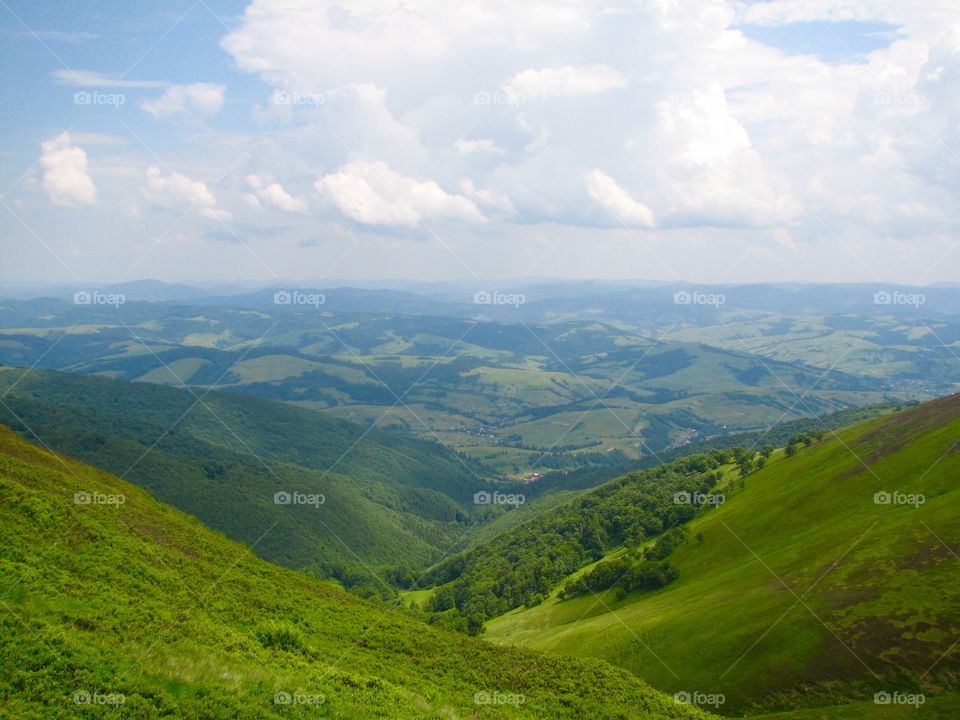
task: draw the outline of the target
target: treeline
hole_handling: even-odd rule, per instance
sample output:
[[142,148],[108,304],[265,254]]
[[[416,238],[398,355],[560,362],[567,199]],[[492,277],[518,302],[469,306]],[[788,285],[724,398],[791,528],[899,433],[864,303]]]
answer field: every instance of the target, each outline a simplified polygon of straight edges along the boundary
[[[635,549],[655,537],[662,536],[646,559],[651,565],[640,564],[628,580],[636,587],[651,587],[671,581],[676,572],[663,560],[683,534],[666,532],[685,524],[696,514],[696,505],[676,502],[675,493],[707,493],[721,480],[720,466],[740,461],[743,468],[756,453],[741,448],[682,458],[666,465],[631,474],[608,483],[478,547],[450,558],[431,569],[421,580],[420,587],[440,586],[426,609],[435,615],[430,620],[478,633],[484,621],[522,605],[531,606],[542,602],[564,578],[622,544]],[[602,584],[599,574],[595,582]]]

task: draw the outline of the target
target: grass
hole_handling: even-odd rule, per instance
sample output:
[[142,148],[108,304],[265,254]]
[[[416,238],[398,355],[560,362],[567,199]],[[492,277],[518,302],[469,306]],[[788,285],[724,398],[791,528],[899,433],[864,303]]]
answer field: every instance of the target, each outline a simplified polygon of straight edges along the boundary
[[[960,510],[957,480],[960,469],[960,395],[845,429],[791,458],[779,456],[755,473],[719,509],[704,511],[690,524],[691,538],[702,532],[703,542],[692,541],[670,557],[680,572],[680,580],[659,591],[616,599],[614,591],[560,603],[555,597],[534,608],[516,610],[488,623],[487,636],[492,640],[559,653],[603,658],[633,671],[669,693],[681,690],[724,693],[723,713],[831,705],[869,697],[884,688],[926,692],[932,699],[955,692],[960,657],[950,647],[960,635]],[[927,501],[919,506],[874,504],[875,492],[923,493]]]
[[[83,464],[46,452],[0,427],[0,707],[1,717],[28,720],[100,717],[218,719],[289,718],[575,718],[705,718],[699,710],[678,705],[628,673],[600,661],[548,657],[520,649],[503,648],[425,625],[402,612],[371,604],[308,577],[261,561],[249,549],[203,527],[196,519],[161,504],[139,488]],[[77,492],[114,502],[76,504]],[[498,697],[516,704],[477,704],[477,698]]]
[[190,381],[193,376],[207,361],[201,358],[184,358],[172,362],[165,367],[154,368],[139,378],[140,381],[160,384],[179,385]]

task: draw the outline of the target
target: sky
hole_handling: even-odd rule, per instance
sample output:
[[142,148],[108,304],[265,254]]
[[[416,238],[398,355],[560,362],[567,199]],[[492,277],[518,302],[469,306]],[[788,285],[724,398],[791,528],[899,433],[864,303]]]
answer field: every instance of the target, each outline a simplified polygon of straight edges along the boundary
[[0,281],[112,283],[147,278],[176,282],[368,279],[469,280],[485,278],[626,278],[724,283],[773,281],[930,283],[960,279],[960,7],[955,0],[596,0],[462,0],[303,0],[100,2],[0,0]]

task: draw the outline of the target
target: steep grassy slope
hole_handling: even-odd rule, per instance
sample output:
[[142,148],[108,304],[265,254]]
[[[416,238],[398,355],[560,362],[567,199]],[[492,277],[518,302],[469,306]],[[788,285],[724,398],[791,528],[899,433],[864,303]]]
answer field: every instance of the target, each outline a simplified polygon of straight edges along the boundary
[[264,563],[247,549],[203,527],[198,521],[152,499],[147,493],[106,473],[42,450],[0,426],[0,717],[30,719],[116,717],[238,718],[305,717],[328,718],[693,718],[706,716],[650,689],[630,674],[599,661],[550,658],[519,649],[503,648],[432,628],[402,614],[372,605],[301,574]]
[[640,675],[667,692],[696,691],[726,695],[721,712],[768,711],[864,702],[782,717],[886,717],[887,711],[913,711],[912,707],[879,707],[870,702],[876,692],[926,693],[931,703],[922,710],[925,717],[956,717],[960,712],[957,678],[960,663],[960,471],[960,394],[850,427],[788,458],[779,453],[762,469],[750,474],[721,507],[701,511],[689,525],[692,540],[669,556],[680,578],[662,590],[619,597],[615,589],[564,602],[553,596],[540,606],[513,611],[488,624],[489,639],[565,654],[605,658]]
[[[213,392],[204,395],[160,386],[61,373],[0,369],[0,417],[26,437],[126,478],[235,539],[252,544],[270,528],[256,550],[263,557],[295,568],[368,563],[420,566],[437,557],[460,537],[464,526],[465,502],[479,486],[468,465],[439,445],[388,435],[277,402]],[[275,492],[323,495],[324,504],[276,505]]]

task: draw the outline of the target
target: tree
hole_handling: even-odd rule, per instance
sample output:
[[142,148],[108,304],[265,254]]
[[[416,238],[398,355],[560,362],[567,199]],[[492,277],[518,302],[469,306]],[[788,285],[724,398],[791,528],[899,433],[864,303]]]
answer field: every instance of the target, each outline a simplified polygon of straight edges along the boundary
[[482,617],[477,614],[471,614],[467,619],[467,633],[472,636],[478,636],[485,630]]

